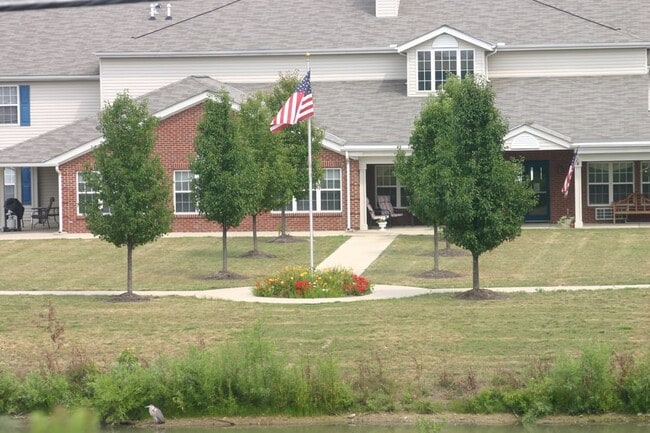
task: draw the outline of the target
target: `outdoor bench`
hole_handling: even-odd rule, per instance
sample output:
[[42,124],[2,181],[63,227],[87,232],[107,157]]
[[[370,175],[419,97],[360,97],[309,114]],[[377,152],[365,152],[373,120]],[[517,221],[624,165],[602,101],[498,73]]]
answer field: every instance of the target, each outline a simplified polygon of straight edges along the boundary
[[613,218],[614,225],[616,222],[617,215],[634,215],[645,214],[650,215],[650,198],[639,192],[634,192],[629,194],[623,199],[611,203]]

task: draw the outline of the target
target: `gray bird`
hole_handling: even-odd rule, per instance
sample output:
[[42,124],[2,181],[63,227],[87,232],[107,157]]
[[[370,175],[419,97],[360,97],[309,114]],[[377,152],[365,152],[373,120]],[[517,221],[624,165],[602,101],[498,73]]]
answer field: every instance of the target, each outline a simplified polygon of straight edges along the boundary
[[160,409],[159,409],[153,405],[149,405],[145,407],[147,407],[151,416],[152,416],[154,422],[158,424],[163,424],[165,423],[165,419]]

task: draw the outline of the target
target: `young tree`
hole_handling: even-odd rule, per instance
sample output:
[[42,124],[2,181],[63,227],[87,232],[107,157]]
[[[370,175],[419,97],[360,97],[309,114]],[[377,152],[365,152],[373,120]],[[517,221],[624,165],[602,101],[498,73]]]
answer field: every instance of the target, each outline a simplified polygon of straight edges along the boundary
[[424,223],[433,227],[434,231],[434,274],[439,272],[439,226],[444,224],[444,199],[446,191],[445,186],[449,181],[450,172],[448,162],[449,155],[442,154],[445,148],[436,144],[444,137],[447,120],[450,114],[450,106],[445,93],[441,93],[428,99],[415,122],[415,126],[410,138],[412,152],[409,157],[402,149],[398,150],[395,166],[396,175],[409,193],[409,209]]
[[203,118],[199,124],[195,144],[196,156],[189,165],[195,176],[193,187],[198,209],[210,221],[214,221],[222,225],[222,264],[221,277],[229,277],[227,257],[227,233],[230,228],[238,226],[246,215],[250,214],[257,199],[258,184],[259,180],[255,173],[255,168],[250,149],[237,137],[236,128],[237,113],[232,109],[230,96],[223,91],[215,100],[206,100]]
[[127,292],[132,295],[132,258],[135,247],[148,243],[170,231],[172,219],[170,200],[171,182],[161,163],[159,155],[154,152],[155,132],[158,122],[156,118],[150,115],[145,102],[137,103],[125,93],[118,95],[112,103],[107,104],[100,114],[98,130],[102,132],[105,141],[93,152],[94,166],[83,174],[88,190],[97,192],[86,197],[90,199],[80,205],[85,214],[88,229],[94,234],[118,247],[127,246]]
[[255,175],[258,180],[258,196],[251,209],[253,229],[253,255],[259,254],[257,238],[257,216],[270,210],[283,207],[287,201],[287,180],[293,172],[289,161],[288,148],[280,143],[279,136],[270,132],[269,125],[273,115],[270,109],[265,104],[266,95],[262,93],[256,93],[241,104],[237,122],[237,135],[245,146],[251,149],[255,167]]
[[525,214],[534,206],[536,198],[530,184],[522,181],[523,168],[520,161],[504,159],[502,146],[507,127],[494,103],[494,95],[487,83],[470,76],[462,80],[451,78],[444,85],[445,100],[449,102],[448,120],[443,134],[437,142],[440,147],[449,171],[443,178],[441,185],[445,192],[443,201],[445,233],[451,242],[471,251],[473,264],[473,275],[472,296],[479,296],[479,258],[482,254],[495,248],[505,241],[511,240],[520,235]]
[[[280,150],[282,153],[282,166],[286,171],[279,172],[275,180],[274,192],[282,208],[281,225],[281,236],[286,237],[286,222],[284,206],[291,202],[292,197],[303,199],[307,197],[309,184],[308,173],[308,129],[307,122],[301,122],[288,127],[276,134],[279,138],[279,146],[284,147]],[[280,109],[299,84],[300,80],[297,74],[281,74],[280,79],[266,99],[266,104],[270,109],[273,115]],[[312,125],[312,175],[315,186],[323,175],[319,162],[319,155],[322,149],[323,130]]]

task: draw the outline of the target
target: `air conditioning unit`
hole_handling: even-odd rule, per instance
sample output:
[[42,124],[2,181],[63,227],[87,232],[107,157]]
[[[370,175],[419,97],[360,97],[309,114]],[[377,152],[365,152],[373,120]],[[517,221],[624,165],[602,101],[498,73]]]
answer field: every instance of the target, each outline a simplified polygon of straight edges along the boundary
[[600,208],[595,208],[595,218],[597,221],[606,220],[613,220],[613,215],[612,208],[610,207],[602,207]]

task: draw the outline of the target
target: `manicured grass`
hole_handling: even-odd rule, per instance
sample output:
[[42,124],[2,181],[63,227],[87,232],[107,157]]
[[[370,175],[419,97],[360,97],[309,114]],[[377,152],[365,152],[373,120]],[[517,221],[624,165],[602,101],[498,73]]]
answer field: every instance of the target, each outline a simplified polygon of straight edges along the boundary
[[[527,229],[518,238],[482,255],[479,262],[481,288],[497,287],[646,284],[650,283],[650,229],[537,230]],[[456,273],[460,277],[439,279],[421,278],[420,274],[433,269],[433,245],[432,236],[400,236],[364,274],[372,281],[385,283],[432,288],[472,287],[472,256],[440,257],[440,269]]]
[[[206,237],[187,238],[167,238],[136,248],[134,252],[134,290],[197,290],[245,286],[253,286],[256,282],[289,265],[309,266],[309,243],[307,239],[291,243],[268,243],[274,238],[258,238],[259,251],[276,256],[273,258],[242,258],[243,254],[252,249],[252,239],[248,237],[233,237],[228,239],[228,270],[247,278],[234,280],[218,280],[209,277],[222,269],[222,238]],[[97,239],[62,239],[58,240],[0,240],[0,248],[9,254],[0,254],[0,287],[4,290],[109,290],[124,291],[126,287],[126,250]],[[345,236],[316,237],[314,241],[314,252],[316,264],[324,259],[346,240]]]

